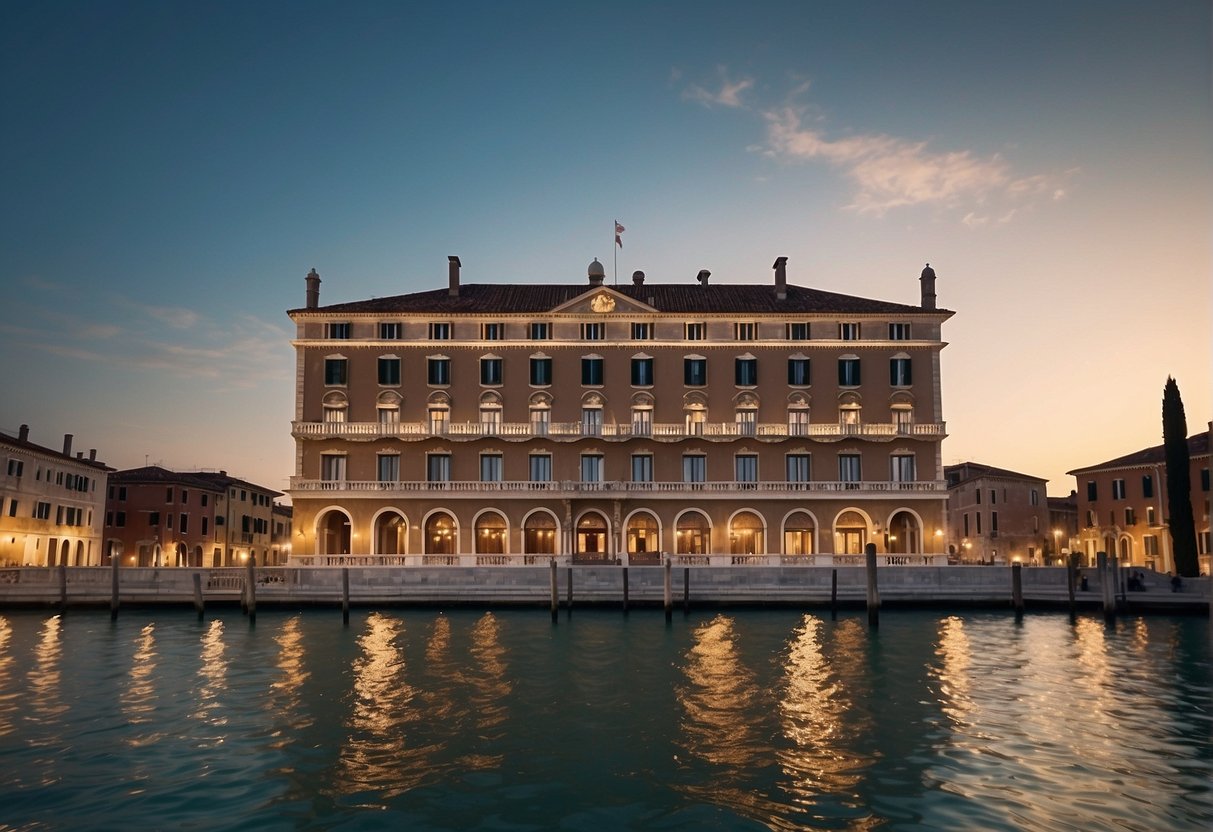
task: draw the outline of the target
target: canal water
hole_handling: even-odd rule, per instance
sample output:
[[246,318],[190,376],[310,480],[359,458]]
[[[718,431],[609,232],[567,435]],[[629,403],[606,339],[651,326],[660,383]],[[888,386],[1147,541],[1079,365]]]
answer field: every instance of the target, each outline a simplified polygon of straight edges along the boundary
[[1035,615],[885,611],[875,632],[862,616],[773,611],[694,612],[667,625],[660,611],[562,613],[555,626],[545,611],[355,611],[344,628],[339,613],[260,611],[254,626],[238,612],[123,611],[116,624],[106,614],[10,612],[0,615],[0,829],[603,829],[1202,830],[1213,828],[1213,679],[1208,621],[1202,618],[1124,618],[1107,627],[1102,618]]

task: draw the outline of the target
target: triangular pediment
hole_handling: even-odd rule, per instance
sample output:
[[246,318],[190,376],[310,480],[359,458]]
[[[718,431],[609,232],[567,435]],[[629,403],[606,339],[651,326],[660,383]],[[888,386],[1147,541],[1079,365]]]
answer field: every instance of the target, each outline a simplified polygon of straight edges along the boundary
[[653,307],[622,294],[605,286],[600,287],[590,287],[587,291],[552,309],[552,313],[579,314],[593,315],[652,313],[658,311]]

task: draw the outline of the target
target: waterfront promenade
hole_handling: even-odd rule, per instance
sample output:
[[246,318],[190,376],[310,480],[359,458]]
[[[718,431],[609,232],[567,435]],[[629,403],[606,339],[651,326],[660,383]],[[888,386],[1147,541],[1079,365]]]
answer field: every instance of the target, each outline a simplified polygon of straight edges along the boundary
[[[439,566],[259,567],[251,571],[257,606],[419,606],[548,607],[555,597],[561,608],[584,606],[612,607],[709,606],[862,607],[867,599],[867,572],[863,566],[819,567],[793,566],[666,566],[571,565],[558,559],[554,571],[549,564],[526,566]],[[113,601],[116,571],[118,605],[245,605],[250,569],[238,568],[21,567],[0,569],[0,607],[110,607]],[[908,606],[1012,608],[1015,570],[1009,566],[881,566],[876,570],[880,606]],[[1173,591],[1166,575],[1133,568],[1146,576],[1143,591],[1128,591],[1121,579],[1112,593],[1120,610],[1209,613],[1209,578],[1185,580],[1179,592]],[[1065,567],[1033,567],[1019,569],[1024,608],[1064,608],[1070,605]],[[1081,569],[1087,589],[1075,588],[1075,607],[1096,610],[1105,603],[1100,571]]]

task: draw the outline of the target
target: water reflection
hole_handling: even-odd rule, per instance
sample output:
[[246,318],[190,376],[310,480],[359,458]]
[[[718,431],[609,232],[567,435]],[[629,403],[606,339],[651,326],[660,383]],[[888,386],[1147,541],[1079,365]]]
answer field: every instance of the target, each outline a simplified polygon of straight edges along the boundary
[[[783,687],[779,707],[783,734],[789,744],[776,753],[781,767],[791,781],[784,786],[797,807],[818,824],[839,820],[838,798],[851,807],[860,802],[855,789],[869,760],[854,750],[854,740],[844,728],[844,718],[851,706],[850,694],[833,671],[823,649],[822,639],[823,621],[806,614],[789,642],[785,659]],[[849,828],[867,829],[869,818],[857,818]]]
[[681,724],[681,743],[688,755],[715,767],[710,776],[683,786],[688,793],[705,802],[721,804],[770,822],[779,815],[783,807],[749,785],[758,770],[772,764],[775,752],[769,740],[773,730],[769,720],[774,704],[757,680],[753,671],[740,661],[734,622],[731,617],[718,616],[693,631],[693,645],[682,668],[685,680],[675,691],[683,713]]
[[61,678],[60,663],[62,656],[61,631],[62,621],[58,614],[45,620],[36,651],[36,662],[28,677],[31,713],[34,721],[45,726],[58,725],[58,719],[68,708],[61,700],[60,682]]
[[12,627],[7,618],[0,616],[0,738],[13,732],[14,728],[12,718],[17,711],[18,693],[15,686],[11,682],[13,658],[8,650],[12,634]]
[[486,753],[486,745],[502,737],[502,728],[508,717],[506,699],[513,687],[507,678],[506,651],[500,640],[499,621],[492,613],[485,613],[473,627],[470,653],[476,664],[475,670],[467,676],[472,688],[469,699],[475,717],[476,748],[460,762],[469,769],[480,770],[499,767],[502,755]]
[[360,796],[361,805],[368,805],[364,792],[375,791],[380,799],[387,800],[414,788],[432,775],[429,764],[434,748],[416,744],[411,729],[422,720],[422,713],[414,701],[418,692],[404,680],[405,658],[397,640],[402,634],[402,623],[397,619],[373,612],[367,619],[366,630],[357,640],[362,652],[353,665],[352,711],[347,723],[349,738],[340,755],[336,786],[340,794]]
[[310,674],[304,667],[304,645],[300,617],[296,615],[287,621],[275,638],[279,650],[276,665],[279,675],[271,684],[271,695],[265,700],[265,708],[279,718],[279,724],[273,732],[270,747],[281,748],[293,741],[295,734],[311,726],[313,720],[303,712],[301,691]]
[[[227,709],[222,699],[228,688],[228,664],[224,639],[224,623],[220,620],[212,620],[202,639],[201,662],[198,672],[199,684],[196,694],[196,707],[192,716],[205,724],[218,728],[226,726],[228,722]],[[224,742],[224,736],[218,735],[202,745],[217,744]]]
[[[131,725],[150,725],[153,721],[157,697],[155,684],[156,680],[157,656],[154,624],[147,624],[141,630],[132,659],[127,684],[122,693],[121,702],[124,715]],[[135,733],[126,740],[133,747],[150,744],[164,735],[153,730],[150,734]]]

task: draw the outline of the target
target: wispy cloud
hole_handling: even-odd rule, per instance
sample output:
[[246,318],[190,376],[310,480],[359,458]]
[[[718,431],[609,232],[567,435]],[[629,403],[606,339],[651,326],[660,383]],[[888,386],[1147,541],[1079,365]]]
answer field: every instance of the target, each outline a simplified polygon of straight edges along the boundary
[[754,86],[754,80],[749,78],[734,79],[730,78],[726,67],[720,66],[717,71],[720,76],[719,84],[712,90],[697,84],[692,84],[683,91],[684,99],[695,101],[708,107],[717,106],[736,108],[742,107],[743,103],[741,98],[742,94]]

